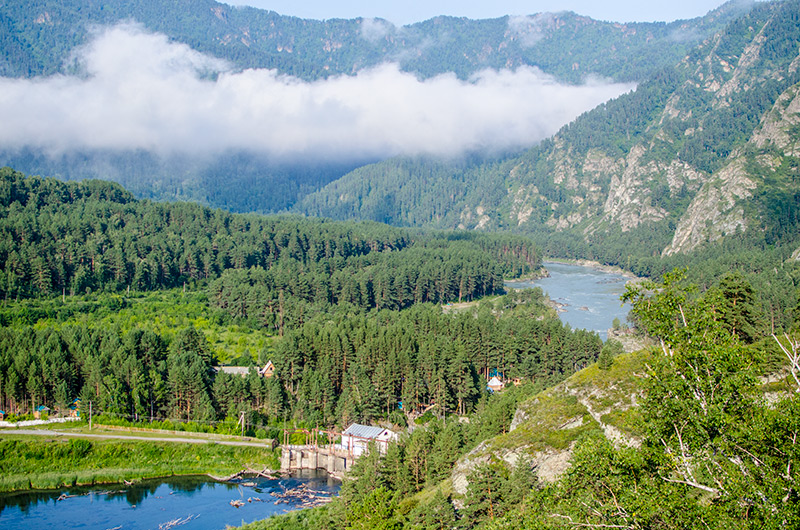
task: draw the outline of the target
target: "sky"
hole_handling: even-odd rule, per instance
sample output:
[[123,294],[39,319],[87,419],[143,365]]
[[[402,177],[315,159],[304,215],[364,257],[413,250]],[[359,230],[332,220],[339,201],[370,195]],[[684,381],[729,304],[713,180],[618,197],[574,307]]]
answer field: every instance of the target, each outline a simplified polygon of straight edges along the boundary
[[474,19],[497,18],[506,15],[530,15],[542,12],[572,11],[599,20],[622,22],[640,21],[644,22],[677,20],[701,16],[723,4],[723,0],[600,0],[432,0],[262,0],[224,0],[230,5],[248,5],[277,12],[281,14],[316,19],[343,18],[383,18],[397,25],[404,25],[429,19],[439,15],[462,16]]

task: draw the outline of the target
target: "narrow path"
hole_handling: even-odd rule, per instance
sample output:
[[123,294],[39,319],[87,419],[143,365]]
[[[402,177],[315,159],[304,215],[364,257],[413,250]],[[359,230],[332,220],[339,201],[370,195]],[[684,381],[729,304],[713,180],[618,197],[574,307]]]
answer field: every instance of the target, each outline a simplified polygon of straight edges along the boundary
[[37,430],[16,429],[12,430],[4,430],[0,431],[0,437],[3,434],[16,434],[57,437],[71,437],[128,440],[165,442],[176,443],[206,444],[213,443],[222,445],[239,446],[257,447],[266,449],[271,447],[264,443],[241,441],[213,440],[206,439],[175,437],[171,438],[163,437],[149,437],[130,435],[77,433],[54,430]]

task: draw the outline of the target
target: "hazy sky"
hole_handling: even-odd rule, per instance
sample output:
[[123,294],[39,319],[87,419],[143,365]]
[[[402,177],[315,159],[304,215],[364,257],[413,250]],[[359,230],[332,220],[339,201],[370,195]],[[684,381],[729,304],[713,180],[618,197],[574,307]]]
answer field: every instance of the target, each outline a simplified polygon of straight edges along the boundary
[[658,0],[654,1],[630,0],[482,0],[335,0],[225,0],[231,5],[249,5],[278,12],[282,14],[315,19],[373,17],[384,18],[396,24],[407,24],[424,20],[440,15],[463,16],[474,19],[500,17],[506,15],[527,15],[543,12],[555,12],[568,10],[600,20],[623,22],[634,21],[670,21],[701,16],[725,2],[721,0]]

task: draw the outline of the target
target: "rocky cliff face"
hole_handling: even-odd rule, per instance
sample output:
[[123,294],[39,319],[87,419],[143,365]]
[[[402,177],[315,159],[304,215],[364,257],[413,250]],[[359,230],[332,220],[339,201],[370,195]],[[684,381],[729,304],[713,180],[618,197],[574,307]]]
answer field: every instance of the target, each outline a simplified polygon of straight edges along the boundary
[[674,68],[672,84],[655,81],[637,91],[586,115],[547,142],[520,158],[505,175],[509,195],[498,205],[480,204],[483,216],[461,216],[465,228],[494,228],[499,219],[518,229],[536,230],[539,222],[556,231],[573,231],[588,239],[612,230],[625,233],[639,227],[667,223],[674,230],[671,240],[663,240],[662,255],[686,253],[710,242],[763,225],[770,213],[754,200],[777,182],[766,177],[783,170],[799,152],[800,116],[797,28],[786,21],[800,18],[800,3],[763,5],[753,15],[711,39]]

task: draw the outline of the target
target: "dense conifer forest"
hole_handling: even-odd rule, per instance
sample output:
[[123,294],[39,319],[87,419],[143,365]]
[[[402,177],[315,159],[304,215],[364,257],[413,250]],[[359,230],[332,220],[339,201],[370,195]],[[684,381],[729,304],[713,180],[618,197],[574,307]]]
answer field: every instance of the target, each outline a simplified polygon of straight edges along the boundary
[[[399,157],[360,167],[361,161],[288,165],[250,153],[227,152],[210,165],[143,152],[62,153],[60,159],[27,147],[0,155],[68,179],[96,167],[122,169],[137,189],[103,180],[73,181],[28,176],[8,167],[0,168],[0,408],[13,423],[43,409],[60,416],[91,407],[97,423],[279,438],[285,428],[295,443],[306,442],[302,429],[345,427],[354,422],[389,426],[401,435],[386,451],[369,450],[348,473],[339,498],[327,505],[249,525],[255,529],[544,529],[611,528],[638,530],[705,528],[787,530],[800,527],[800,162],[798,151],[800,1],[728,3],[703,18],[666,24],[609,24],[566,13],[533,20],[538,40],[527,43],[508,17],[484,22],[444,17],[402,28],[383,25],[380,39],[365,38],[361,27],[381,21],[309,21],[203,0],[183,0],[174,6],[138,0],[111,5],[67,0],[0,6],[0,74],[19,78],[75,73],[67,57],[88,40],[82,22],[112,24],[129,17],[194,49],[230,61],[233,70],[266,66],[305,81],[352,75],[393,57],[422,81],[447,71],[463,81],[481,69],[536,65],[562,82],[581,83],[589,72],[639,84],[636,90],[596,107],[524,153],[474,153],[458,158]],[[629,285],[623,298],[633,306],[627,323],[616,322],[609,341],[563,324],[542,290],[506,291],[503,280],[540,274],[542,256],[594,260],[645,276]],[[35,471],[44,455],[62,454],[66,468],[102,447],[83,442],[52,450],[48,443],[2,441],[0,454]],[[162,203],[139,198],[193,197],[234,211],[297,211],[308,216],[239,214],[188,202]],[[492,375],[508,383],[503,392],[486,389]],[[223,371],[219,365],[249,368],[246,376]],[[257,373],[270,362],[275,372],[268,378]]]
[[[131,420],[199,421],[210,426],[247,412],[254,427],[275,425],[288,419],[322,427],[391,418],[401,424],[420,411],[467,414],[486,399],[485,380],[494,373],[541,384],[556,381],[596,360],[603,343],[596,335],[562,325],[537,291],[504,295],[503,278],[535,273],[542,263],[538,251],[523,237],[456,232],[421,233],[372,223],[338,223],[296,218],[235,215],[190,204],[167,204],[137,201],[116,184],[97,181],[69,183],[31,177],[3,168],[0,268],[2,281],[0,398],[6,411],[23,414],[43,405],[63,413],[76,398],[111,416]],[[213,372],[220,360],[251,367],[273,361],[277,374],[270,379]],[[233,349],[220,334],[247,346]]]

